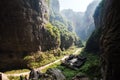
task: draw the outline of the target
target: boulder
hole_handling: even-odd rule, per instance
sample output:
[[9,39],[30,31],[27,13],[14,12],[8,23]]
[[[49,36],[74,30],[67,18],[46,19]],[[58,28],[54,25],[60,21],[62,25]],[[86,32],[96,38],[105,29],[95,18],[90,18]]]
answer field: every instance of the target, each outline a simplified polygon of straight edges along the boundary
[[65,77],[59,69],[55,68],[51,68],[47,70],[46,73],[42,73],[38,71],[32,70],[31,71],[29,77],[30,80],[32,79],[33,80],[40,80],[38,79],[43,80],[65,80]]
[[46,74],[51,75],[53,79],[54,80],[65,80],[65,77],[59,69],[55,68],[51,68],[47,70]]
[[54,41],[51,33],[48,33],[46,26],[48,24],[49,20],[48,21],[49,9],[46,0],[14,0],[10,1],[6,0],[2,1],[0,0],[0,38],[0,71],[4,72],[3,71],[21,68],[28,68],[28,67],[25,60],[24,62],[24,57],[27,55],[29,55],[34,52],[40,51],[44,51],[52,49],[55,49],[59,47],[59,43],[57,38],[54,39]]
[[32,68],[29,74],[29,79],[31,80],[32,79],[33,80],[37,80],[43,76],[44,75],[40,72],[33,69]]

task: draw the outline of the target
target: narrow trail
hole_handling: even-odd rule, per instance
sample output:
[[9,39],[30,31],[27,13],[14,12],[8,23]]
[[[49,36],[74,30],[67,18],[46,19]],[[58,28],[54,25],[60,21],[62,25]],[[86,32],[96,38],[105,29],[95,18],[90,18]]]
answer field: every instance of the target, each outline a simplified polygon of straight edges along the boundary
[[[68,55],[67,55],[62,58],[50,63],[46,65],[35,69],[36,71],[39,70],[45,69],[46,67],[50,67],[49,66],[59,62],[59,61],[64,60],[66,60],[64,59],[70,56]],[[21,73],[13,74],[5,74],[8,76],[16,76],[25,75],[29,75],[30,71]],[[81,52],[82,48],[77,49],[73,54],[75,54],[73,55],[78,54],[78,52]]]

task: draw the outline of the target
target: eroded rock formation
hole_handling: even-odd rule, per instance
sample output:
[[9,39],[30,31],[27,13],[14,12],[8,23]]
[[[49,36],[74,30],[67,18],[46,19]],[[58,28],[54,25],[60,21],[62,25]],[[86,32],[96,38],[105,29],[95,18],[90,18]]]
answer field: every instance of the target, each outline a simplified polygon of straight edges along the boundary
[[100,39],[102,31],[103,23],[103,10],[104,6],[103,8],[104,4],[104,1],[101,1],[99,5],[96,9],[94,13],[94,17],[93,15],[95,26],[95,30],[94,30],[86,43],[85,51],[86,51],[90,53],[96,53],[94,54],[99,53],[100,53]]
[[66,80],[65,76],[63,74],[59,69],[55,68],[50,68],[45,72],[47,73],[42,73],[38,71],[32,70],[31,71],[29,77],[30,80],[35,80],[33,79],[38,80]]
[[[103,8],[101,12],[100,10],[100,6],[99,5],[98,10],[96,9],[97,12],[95,12],[94,16],[96,28],[96,31],[100,31],[100,28],[102,28],[101,31],[103,33],[98,33],[102,36],[101,37],[96,35],[96,37],[94,33],[93,34],[91,37],[94,37],[90,39],[89,38],[88,43],[91,43],[86,45],[90,45],[87,48],[89,47],[88,51],[90,51],[91,49],[92,52],[97,49],[96,48],[95,46],[99,47],[100,45],[100,52],[102,57],[102,68],[103,80],[119,80],[120,78],[119,73],[120,75],[120,53],[119,55],[120,51],[120,26],[119,28],[120,24],[120,14],[119,16],[120,12],[120,8],[119,10],[120,5],[120,1],[110,0],[103,0],[101,6],[102,4],[101,8]],[[98,43],[97,45],[92,45],[92,44],[95,44],[97,42]],[[100,44],[99,46],[99,41],[97,40],[100,40]],[[91,48],[91,45],[93,46]],[[99,49],[98,47],[98,49],[97,52]]]
[[103,55],[102,56],[104,61],[103,62],[103,72],[104,80],[119,80],[120,78],[119,74],[120,76],[120,1],[116,0],[105,0],[104,13],[104,18],[103,23],[104,21],[103,31],[101,39],[101,50]]
[[95,10],[101,0],[95,0],[89,4],[85,12],[76,12],[71,9],[66,9],[61,11],[62,15],[66,17],[68,20],[68,21],[72,22],[74,26],[73,25],[73,30],[75,30],[76,34],[80,37],[82,41],[87,41],[87,40],[95,28],[93,16]]
[[[7,68],[8,69],[14,67],[18,67],[20,68],[24,64],[22,60],[20,59],[28,53],[40,50],[41,51],[58,48],[59,47],[58,42],[54,42],[58,40],[57,39],[55,40],[50,36],[52,35],[48,33],[44,25],[48,23],[48,15],[47,0],[11,0],[13,1],[3,0],[5,1],[0,1],[0,38],[0,70],[3,70],[6,66]],[[20,66],[17,66],[18,65]]]

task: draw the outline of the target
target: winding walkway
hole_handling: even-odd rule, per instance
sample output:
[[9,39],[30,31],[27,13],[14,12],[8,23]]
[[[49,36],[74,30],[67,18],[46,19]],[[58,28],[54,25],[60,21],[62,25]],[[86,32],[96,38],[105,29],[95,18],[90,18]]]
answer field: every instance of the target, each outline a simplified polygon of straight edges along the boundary
[[[50,66],[61,61],[62,60],[66,60],[64,59],[70,56],[68,55],[65,56],[61,59],[59,59],[53,62],[41,67],[34,69],[36,70],[40,70],[45,69],[45,68]],[[30,71],[21,73],[13,74],[5,74],[8,76],[16,76],[25,75],[29,75]],[[81,52],[82,48],[77,49],[73,54],[75,54],[73,55],[78,54],[78,52]]]

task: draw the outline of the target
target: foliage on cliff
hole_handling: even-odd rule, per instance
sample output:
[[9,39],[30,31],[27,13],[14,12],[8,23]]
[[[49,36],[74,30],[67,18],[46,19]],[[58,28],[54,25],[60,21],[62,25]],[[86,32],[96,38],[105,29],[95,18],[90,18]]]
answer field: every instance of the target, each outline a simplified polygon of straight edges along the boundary
[[50,3],[50,16],[49,14],[50,18],[49,17],[51,24],[57,27],[60,32],[60,43],[61,41],[60,47],[62,50],[67,49],[71,46],[74,45],[76,45],[80,47],[81,45],[82,47],[82,43],[80,39],[78,39],[78,38],[74,32],[73,31],[73,27],[72,29],[73,25],[71,22],[70,22],[60,14],[59,7],[59,1],[57,0],[51,0]]
[[55,44],[55,41],[57,45],[60,45],[60,33],[58,29],[59,28],[57,28],[49,23],[45,25],[46,31],[47,32],[49,33],[47,34],[52,34],[47,36],[51,36],[53,41],[54,41]]

